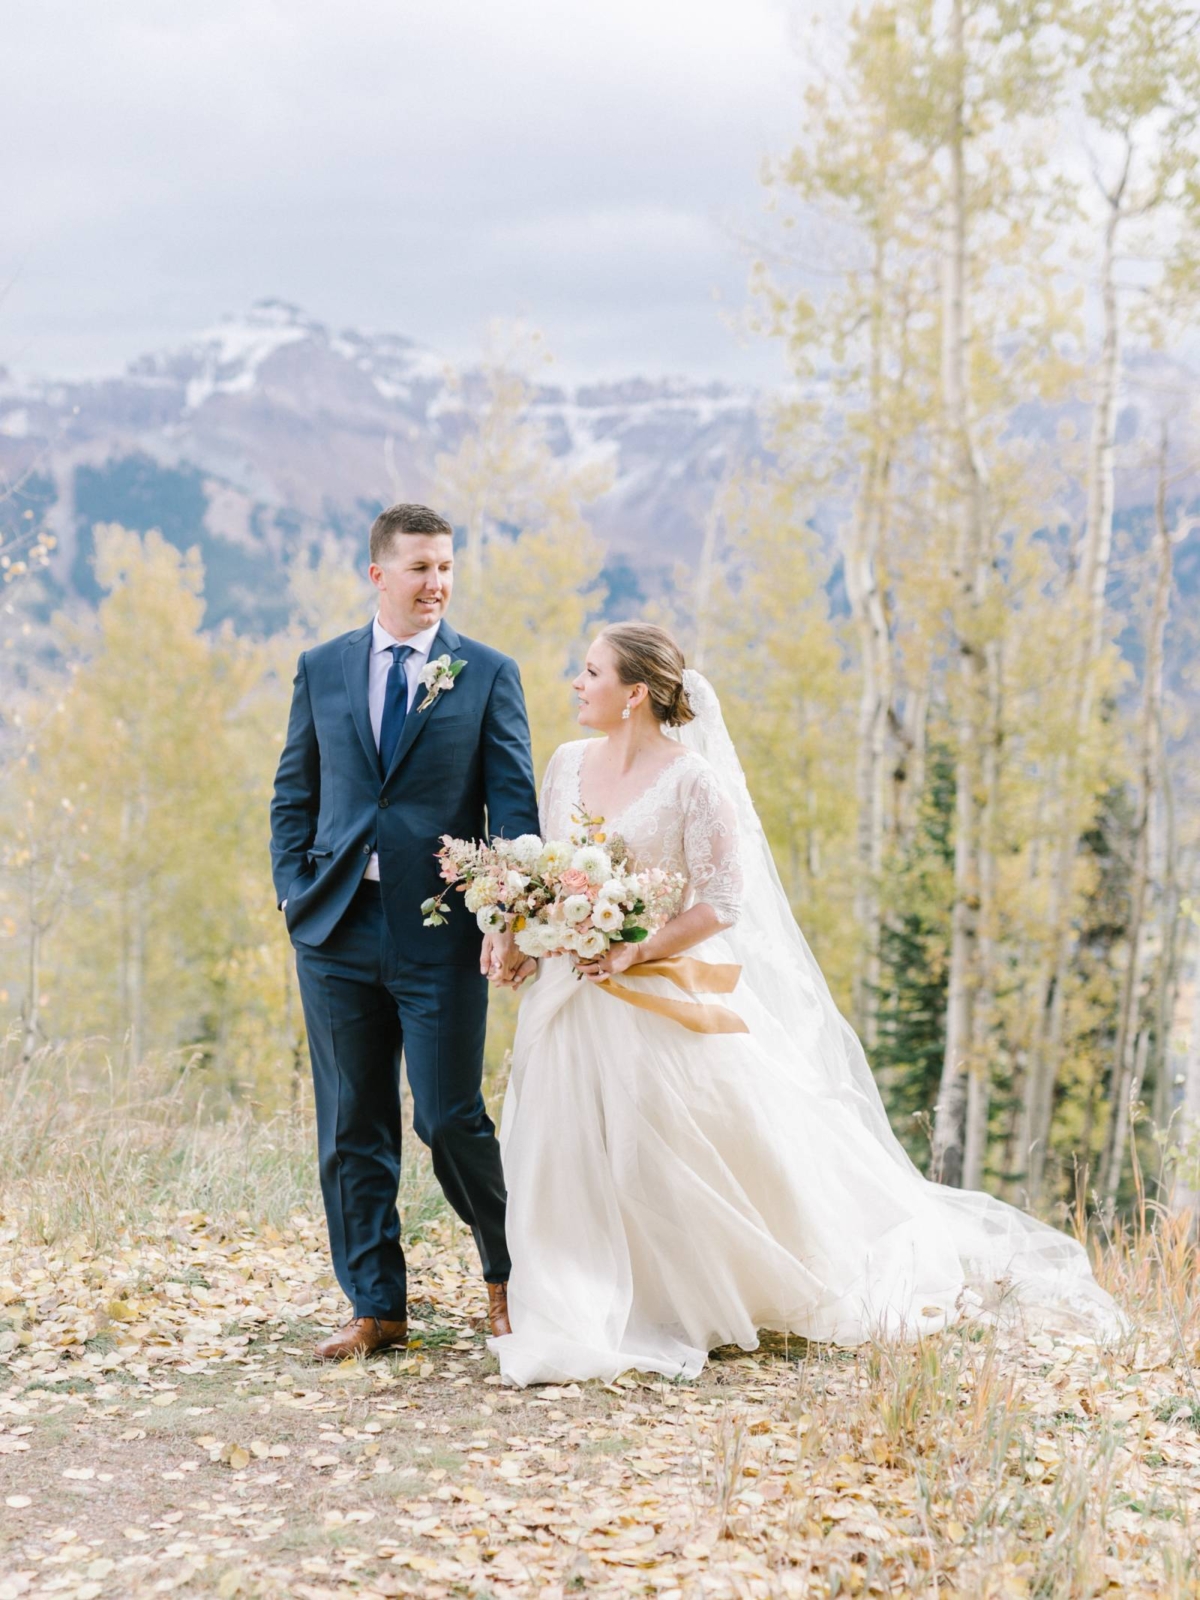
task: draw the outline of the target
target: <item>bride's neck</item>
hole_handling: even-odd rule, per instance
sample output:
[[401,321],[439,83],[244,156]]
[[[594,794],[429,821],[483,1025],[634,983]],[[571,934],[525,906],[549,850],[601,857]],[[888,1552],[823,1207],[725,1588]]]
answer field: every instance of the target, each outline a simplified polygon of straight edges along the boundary
[[623,775],[631,771],[646,754],[654,752],[659,748],[663,735],[657,722],[647,725],[632,719],[628,722],[621,722],[606,732],[608,762]]

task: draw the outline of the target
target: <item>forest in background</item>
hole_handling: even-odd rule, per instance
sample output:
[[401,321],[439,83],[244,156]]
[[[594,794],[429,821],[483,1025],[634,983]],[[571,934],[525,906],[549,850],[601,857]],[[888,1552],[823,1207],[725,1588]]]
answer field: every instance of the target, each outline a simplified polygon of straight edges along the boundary
[[[1189,499],[1199,449],[1189,392],[1143,395],[1161,419],[1154,440],[1121,438],[1122,389],[1139,379],[1129,352],[1186,349],[1200,289],[1199,55],[1191,10],[1169,4],[897,1],[860,9],[823,73],[812,74],[797,142],[768,172],[769,241],[753,271],[758,330],[785,347],[797,384],[772,418],[776,466],[731,474],[714,501],[700,559],[653,608],[717,686],[796,914],[843,1008],[863,1037],[898,1131],[920,1164],[948,1182],[986,1187],[1044,1210],[1083,1194],[1103,1213],[1131,1199],[1137,1160],[1172,1205],[1197,1205],[1200,1056],[1194,1042],[1197,853],[1195,620],[1174,607],[1173,563],[1197,533]],[[340,547],[292,568],[284,629],[264,638],[205,628],[202,564],[159,535],[95,529],[98,605],[57,622],[58,662],[36,668],[6,718],[0,785],[0,992],[12,1031],[6,1072],[45,1051],[78,1049],[120,1073],[153,1058],[203,1092],[207,1111],[304,1107],[307,1065],[291,958],[267,870],[267,807],[298,651],[370,616],[362,572]],[[557,459],[536,419],[519,362],[495,362],[473,432],[437,465],[437,503],[461,533],[453,622],[512,653],[522,665],[539,774],[555,745],[576,731],[569,677],[606,606],[605,554],[586,517],[605,480]],[[21,650],[22,607],[32,603],[48,548],[24,534],[19,483],[4,501],[5,651]],[[506,997],[494,1004],[488,1056],[497,1088],[515,1013]],[[1151,486],[1145,511],[1115,527],[1115,485],[1123,472]],[[1059,419],[1053,437],[1024,425],[1032,406]],[[838,506],[832,538],[817,510]]]

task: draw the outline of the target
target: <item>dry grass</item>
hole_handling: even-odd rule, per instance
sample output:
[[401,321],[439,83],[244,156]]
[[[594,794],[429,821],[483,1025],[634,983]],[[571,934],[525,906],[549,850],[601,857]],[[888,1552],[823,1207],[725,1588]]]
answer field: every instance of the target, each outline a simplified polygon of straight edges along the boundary
[[[309,1110],[262,1119],[250,1105],[209,1084],[193,1059],[182,1053],[149,1060],[131,1072],[123,1070],[100,1041],[42,1050],[22,1063],[12,1038],[0,1056],[0,1206],[21,1215],[24,1236],[46,1244],[77,1237],[99,1246],[162,1215],[200,1210],[216,1217],[281,1226],[293,1212],[319,1210],[314,1127]],[[445,1210],[442,1198],[410,1125],[401,1202],[410,1230],[419,1234]]]
[[784,1595],[1067,1596],[1200,1594],[1200,1404],[1194,1368],[1200,1346],[1195,1247],[1185,1227],[1144,1200],[1097,1252],[1097,1269],[1133,1319],[1128,1341],[1107,1351],[965,1325],[911,1346],[876,1344],[851,1353],[771,1338],[755,1356],[719,1351],[696,1385],[639,1383],[506,1393],[481,1338],[483,1299],[468,1238],[444,1213],[423,1160],[409,1160],[403,1204],[413,1259],[416,1345],[407,1356],[318,1370],[305,1357],[313,1332],[339,1318],[315,1195],[311,1130],[300,1118],[258,1122],[244,1109],[211,1119],[198,1083],[171,1061],[126,1084],[84,1052],[8,1069],[0,1093],[0,1466],[5,1510],[0,1599],[178,1594],[326,1600],[331,1596],[653,1594],[665,1600]]

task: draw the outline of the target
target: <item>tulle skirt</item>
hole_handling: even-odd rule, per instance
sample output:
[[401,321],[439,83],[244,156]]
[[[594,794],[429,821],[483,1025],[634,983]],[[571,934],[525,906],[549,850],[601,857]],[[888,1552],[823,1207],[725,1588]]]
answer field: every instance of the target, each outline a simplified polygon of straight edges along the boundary
[[[944,1189],[880,1144],[845,1098],[820,1092],[821,1074],[804,1072],[804,1042],[791,1040],[742,984],[725,1003],[745,1018],[748,1034],[701,1034],[632,1006],[576,976],[568,960],[546,960],[521,1009],[500,1133],[508,1197],[510,1335],[489,1341],[507,1381],[518,1384],[612,1378],[631,1368],[670,1376],[694,1376],[719,1344],[755,1349],[762,1328],[852,1347],[872,1338],[913,1339],[962,1317],[1006,1314],[1099,1338],[1119,1336],[1124,1319],[1094,1279],[1079,1243],[989,1196]],[[669,980],[629,973],[620,982],[678,1000]],[[691,952],[705,961],[729,960],[729,950],[718,937]]]

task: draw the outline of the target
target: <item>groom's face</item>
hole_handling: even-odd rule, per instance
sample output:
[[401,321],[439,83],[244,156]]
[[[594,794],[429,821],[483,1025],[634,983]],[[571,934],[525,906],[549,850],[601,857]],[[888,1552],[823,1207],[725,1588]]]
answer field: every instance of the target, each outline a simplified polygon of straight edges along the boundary
[[400,640],[420,632],[442,619],[448,605],[453,585],[454,552],[452,535],[446,534],[398,534],[393,539],[383,561],[369,566],[369,576],[378,593],[380,622],[388,633]]

